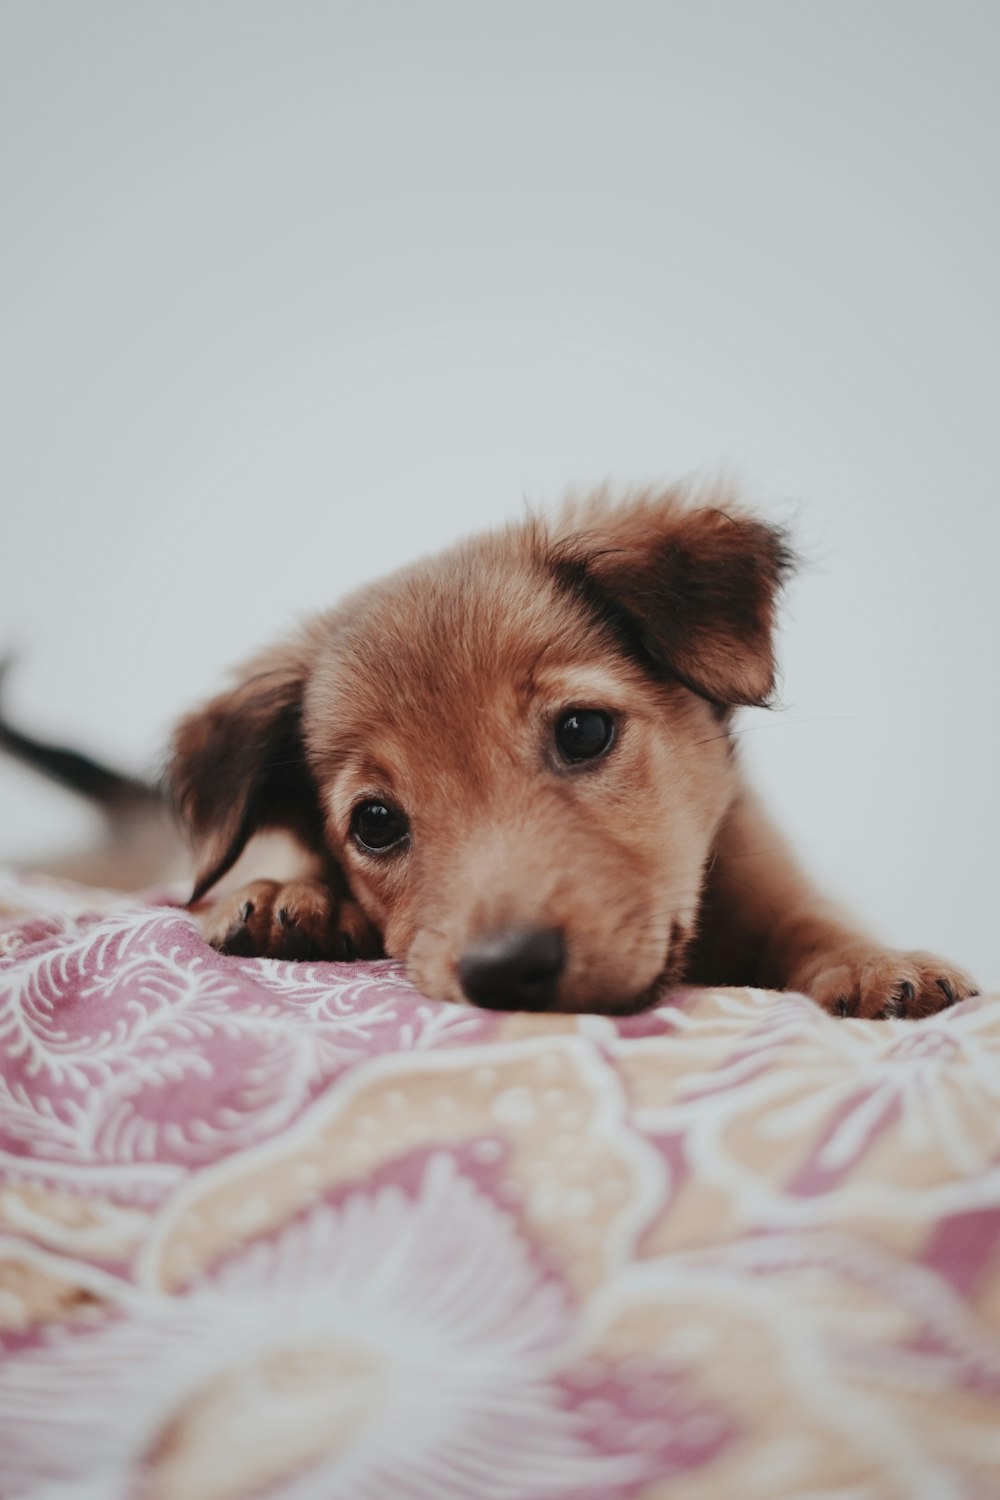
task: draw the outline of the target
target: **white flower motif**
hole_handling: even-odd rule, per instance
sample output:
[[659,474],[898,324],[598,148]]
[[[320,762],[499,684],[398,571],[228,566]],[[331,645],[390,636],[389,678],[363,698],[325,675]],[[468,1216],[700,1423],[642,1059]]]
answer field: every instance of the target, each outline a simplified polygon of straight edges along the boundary
[[[919,1022],[870,1023],[828,1018],[808,1003],[789,996],[754,1027],[734,1029],[727,1047],[724,1032],[716,1066],[687,1075],[679,1097],[639,1112],[641,1127],[656,1132],[682,1131],[692,1170],[742,1203],[752,1222],[808,1223],[872,1209],[920,1219],[992,1205],[1000,1199],[1000,1171],[996,1167],[996,1121],[1000,1112],[1000,1007],[974,1000]],[[929,1163],[926,1176],[910,1187],[896,1170],[895,1180],[865,1179],[864,1162],[881,1136],[891,1130],[895,1163],[908,1156]],[[776,1157],[786,1162],[795,1147],[797,1187],[772,1168]],[[737,1143],[752,1123],[758,1149],[745,1155]]]
[[899,1022],[885,1039],[867,1029],[859,1034],[847,1028],[838,1046],[829,1048],[826,1065],[814,1068],[816,1087],[802,1101],[772,1108],[765,1134],[778,1141],[812,1127],[824,1114],[838,1120],[817,1154],[818,1165],[834,1172],[855,1161],[874,1132],[896,1109],[899,1113],[899,1141],[907,1152],[919,1153],[938,1145],[943,1148],[956,1172],[970,1174],[984,1168],[983,1132],[975,1127],[995,1120],[1000,1104],[1000,1030],[997,1016],[986,1009],[969,1008],[916,1025]]
[[560,1398],[556,1380],[573,1328],[562,1287],[545,1277],[508,1217],[443,1155],[430,1159],[415,1198],[394,1187],[350,1197],[336,1210],[321,1207],[270,1242],[259,1243],[183,1296],[124,1289],[118,1316],[96,1329],[54,1331],[42,1346],[8,1362],[0,1374],[0,1493],[10,1497],[101,1495],[101,1500],[126,1500],[144,1469],[146,1493],[160,1500],[220,1500],[265,1488],[285,1500],[378,1500],[405,1494],[415,1500],[538,1500],[548,1497],[603,1497],[638,1478],[640,1457],[596,1454],[584,1439],[581,1421]]

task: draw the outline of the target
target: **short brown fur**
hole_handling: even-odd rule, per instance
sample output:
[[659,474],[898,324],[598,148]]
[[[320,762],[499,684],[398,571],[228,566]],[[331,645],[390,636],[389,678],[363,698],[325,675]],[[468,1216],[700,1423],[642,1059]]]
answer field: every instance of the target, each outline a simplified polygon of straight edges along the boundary
[[[435,999],[463,1000],[462,959],[500,934],[558,932],[564,956],[544,1008],[625,1012],[641,1007],[681,981],[752,984],[805,991],[832,1012],[870,1016],[922,1015],[975,991],[969,977],[932,956],[884,950],[816,891],[744,782],[727,728],[738,705],[768,703],[774,689],[773,625],[778,597],[793,560],[781,531],[720,499],[707,506],[671,489],[612,503],[605,495],[472,541],[366,589],[245,667],[233,688],[182,721],[175,739],[168,784],[197,853],[196,908],[206,937],[231,951],[329,958],[385,952],[405,962],[415,984]],[[302,849],[301,879],[257,882],[210,901],[205,896],[258,832],[288,828]],[[614,741],[599,759],[568,766],[556,752],[553,725],[572,708],[598,708],[615,721]],[[405,813],[409,835],[392,853],[366,854],[351,836],[352,812],[369,798]]]

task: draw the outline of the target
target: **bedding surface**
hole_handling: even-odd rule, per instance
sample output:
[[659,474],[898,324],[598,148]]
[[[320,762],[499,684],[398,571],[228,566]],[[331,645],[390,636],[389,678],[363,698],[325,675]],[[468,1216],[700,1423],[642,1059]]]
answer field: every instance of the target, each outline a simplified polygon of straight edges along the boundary
[[1000,1003],[978,998],[920,1023],[832,1020],[803,998],[745,990],[687,991],[635,1019],[498,1015],[426,1001],[392,964],[299,964],[222,957],[204,946],[183,910],[4,875],[0,885],[0,1495],[10,1500],[646,1500],[916,1500],[983,1500],[1000,1495]]

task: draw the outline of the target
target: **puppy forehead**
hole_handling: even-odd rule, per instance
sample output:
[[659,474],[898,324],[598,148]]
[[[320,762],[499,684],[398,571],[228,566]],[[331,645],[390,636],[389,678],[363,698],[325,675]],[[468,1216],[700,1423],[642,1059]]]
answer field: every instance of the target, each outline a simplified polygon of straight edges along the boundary
[[621,694],[645,681],[641,672],[622,657],[582,605],[561,588],[549,571],[507,548],[473,546],[380,583],[351,600],[348,611],[329,616],[326,639],[321,639],[308,689],[306,713],[314,755],[353,756],[370,749],[377,734],[406,737],[418,727],[437,730],[451,742],[483,726],[484,716],[502,717],[527,709],[533,701],[572,698],[612,706]]

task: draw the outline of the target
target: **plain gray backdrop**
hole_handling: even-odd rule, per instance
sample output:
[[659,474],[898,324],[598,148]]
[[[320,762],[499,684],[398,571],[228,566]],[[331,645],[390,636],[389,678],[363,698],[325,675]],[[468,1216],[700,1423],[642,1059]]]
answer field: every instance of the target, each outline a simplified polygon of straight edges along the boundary
[[[0,7],[2,644],[21,653],[7,696],[16,718],[137,770],[157,767],[172,717],[221,683],[226,666],[358,582],[579,485],[727,474],[767,513],[793,522],[807,565],[788,598],[781,712],[745,715],[744,756],[814,869],[891,942],[936,948],[999,985],[997,774],[1000,678],[997,360],[1000,302],[998,5],[904,0],[756,3],[383,4],[6,0]],[[86,840],[93,825],[72,799],[0,764],[0,856],[36,856]]]

